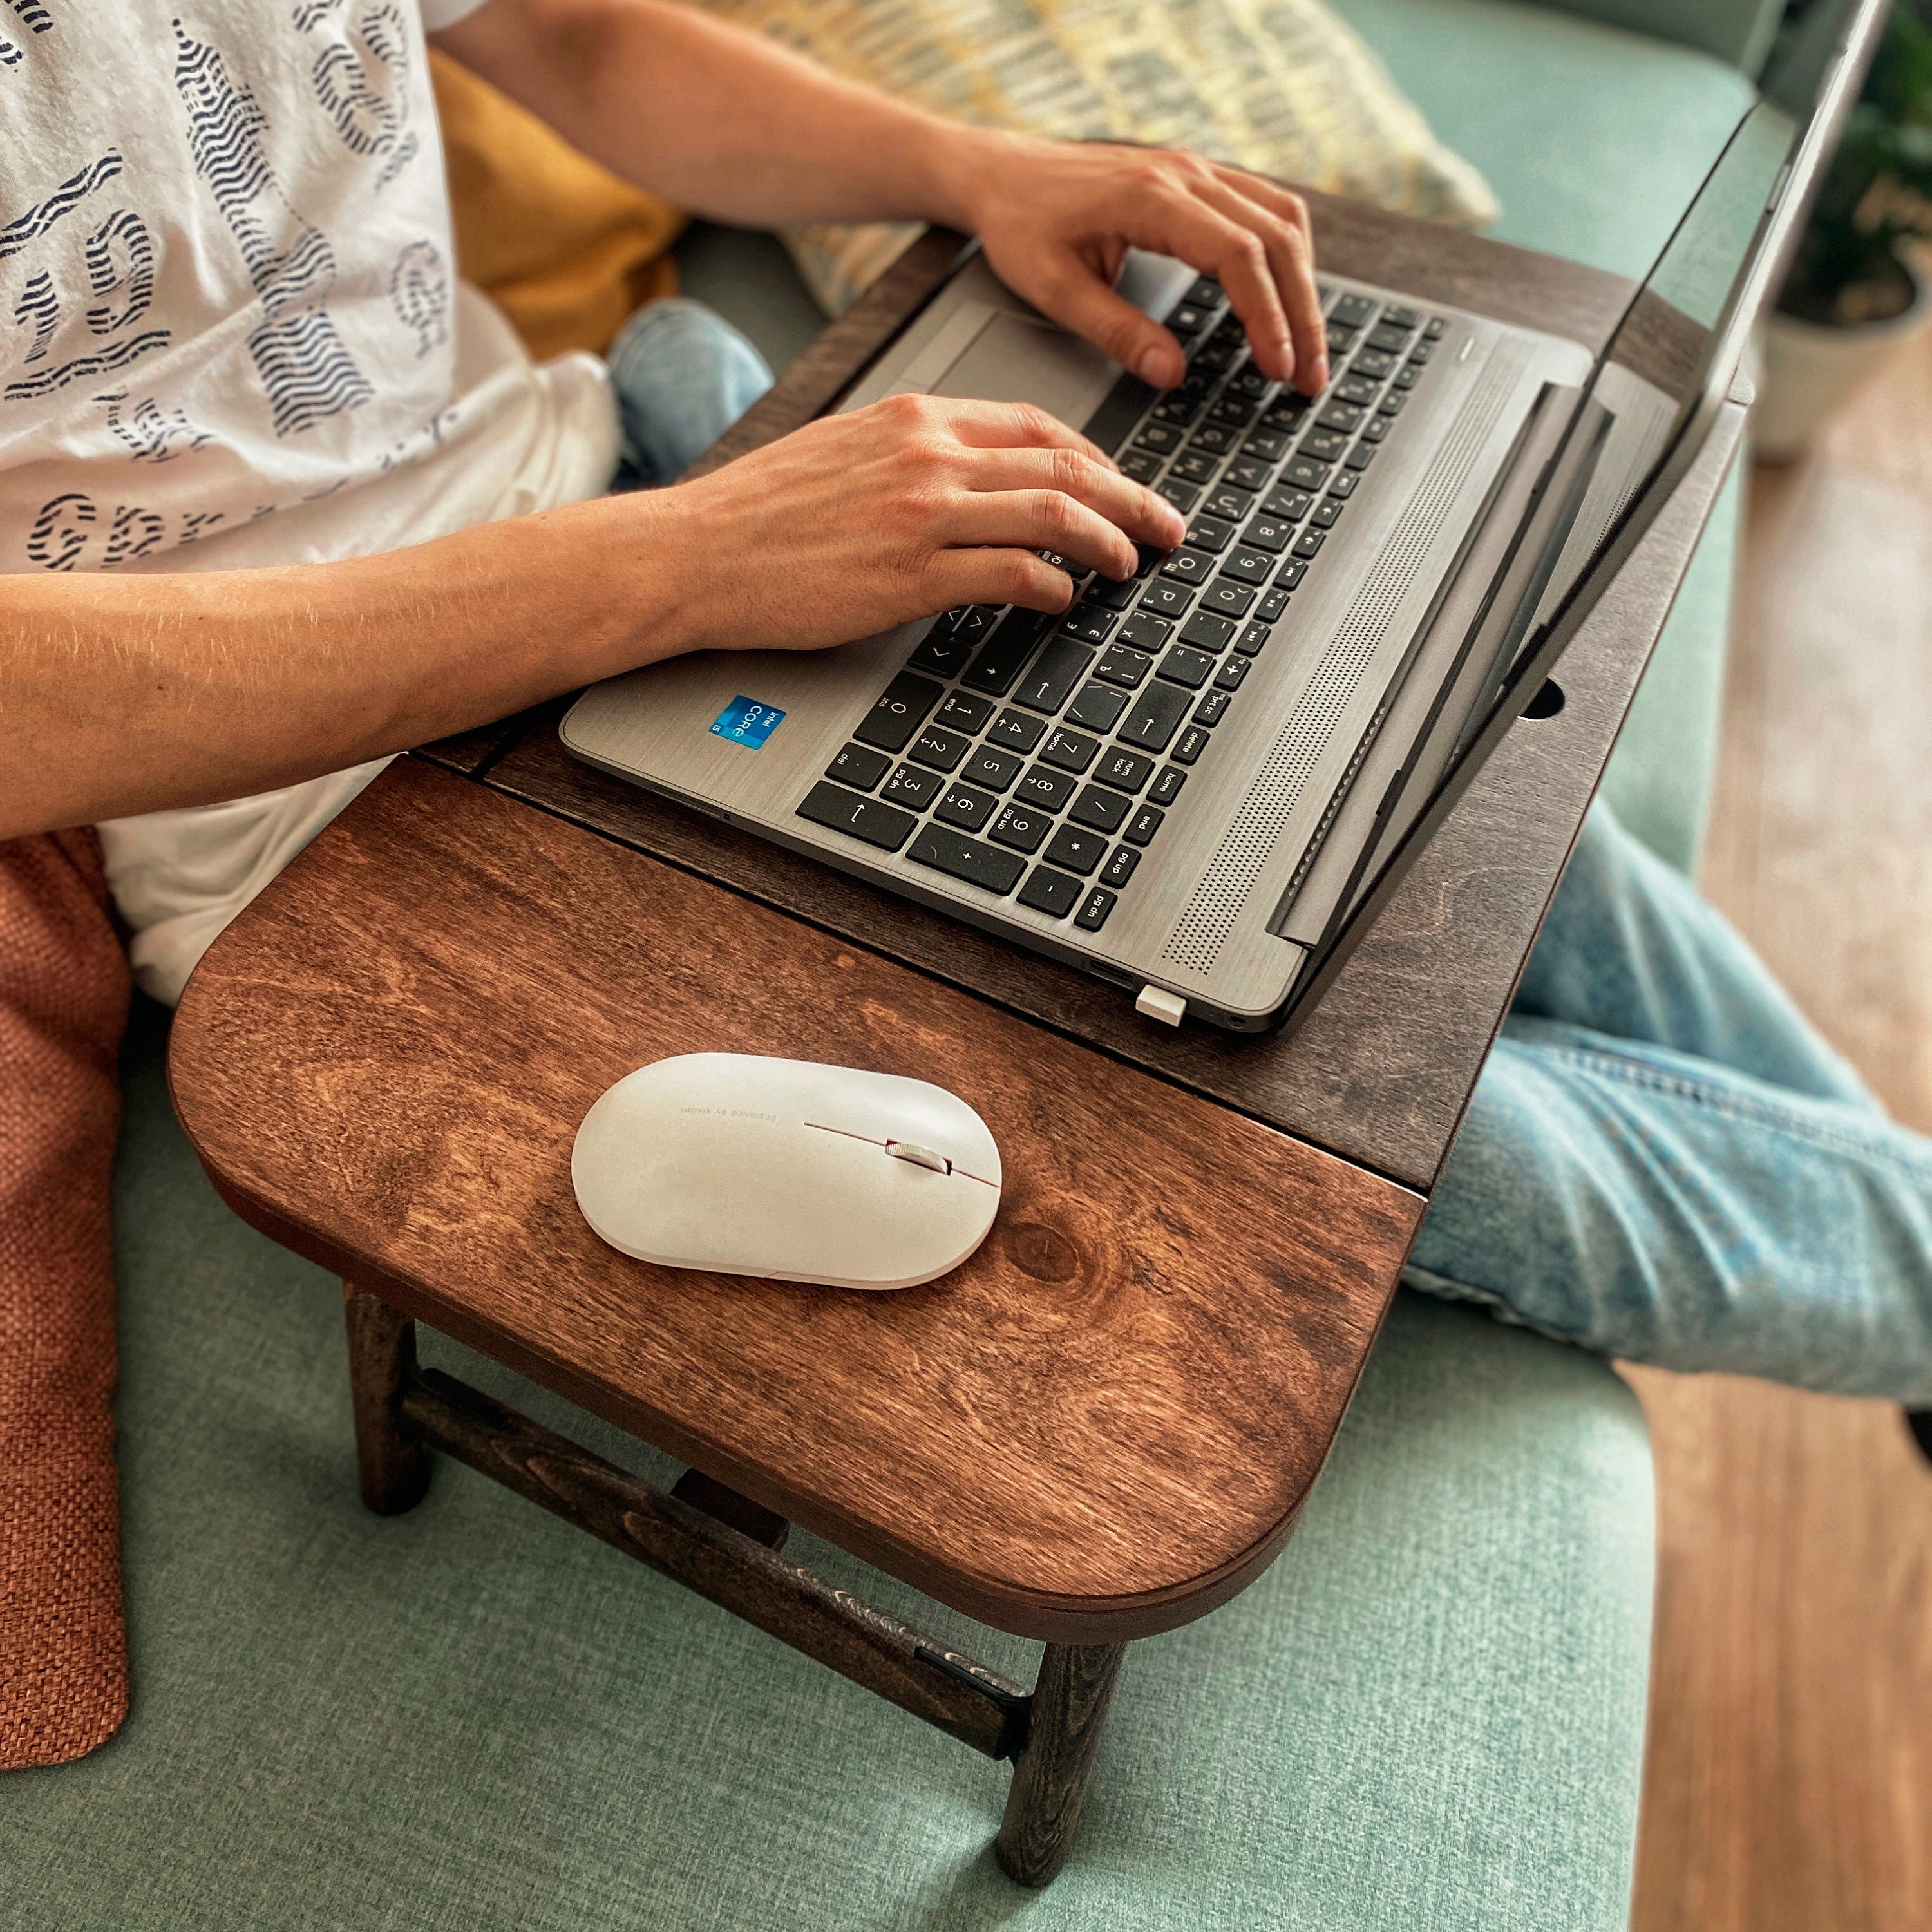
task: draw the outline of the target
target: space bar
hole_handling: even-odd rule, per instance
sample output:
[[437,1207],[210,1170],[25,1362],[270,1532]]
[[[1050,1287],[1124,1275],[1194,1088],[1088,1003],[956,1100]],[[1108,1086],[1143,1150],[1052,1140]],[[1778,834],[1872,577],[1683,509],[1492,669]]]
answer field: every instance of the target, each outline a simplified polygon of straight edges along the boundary
[[938,826],[928,825],[923,829],[906,854],[910,860],[1001,896],[1010,892],[1025,866],[1020,857]]

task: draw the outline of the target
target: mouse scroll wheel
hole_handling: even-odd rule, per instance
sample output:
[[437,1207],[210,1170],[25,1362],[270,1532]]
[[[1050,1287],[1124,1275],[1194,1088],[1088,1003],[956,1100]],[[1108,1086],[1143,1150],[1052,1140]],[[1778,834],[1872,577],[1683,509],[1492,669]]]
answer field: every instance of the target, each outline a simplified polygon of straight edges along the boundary
[[948,1158],[929,1148],[912,1143],[888,1139],[885,1144],[886,1152],[893,1157],[927,1168],[943,1174],[950,1174],[952,1165]]

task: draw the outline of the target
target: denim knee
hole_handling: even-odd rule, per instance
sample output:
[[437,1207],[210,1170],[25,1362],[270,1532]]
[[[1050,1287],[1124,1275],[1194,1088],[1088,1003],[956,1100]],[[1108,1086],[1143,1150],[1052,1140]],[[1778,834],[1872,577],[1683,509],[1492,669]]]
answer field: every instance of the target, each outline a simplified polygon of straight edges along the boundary
[[736,328],[701,303],[682,297],[650,302],[634,314],[614,340],[606,354],[620,416],[625,462],[646,485],[672,482],[772,386],[772,372],[753,345]]

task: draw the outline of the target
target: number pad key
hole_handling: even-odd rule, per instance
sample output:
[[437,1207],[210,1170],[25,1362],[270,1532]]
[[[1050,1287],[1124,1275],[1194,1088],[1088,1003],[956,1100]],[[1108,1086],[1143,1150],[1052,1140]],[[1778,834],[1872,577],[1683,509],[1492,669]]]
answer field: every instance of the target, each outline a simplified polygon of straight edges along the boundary
[[1009,707],[995,719],[988,734],[988,739],[999,746],[1023,753],[1031,753],[1047,727],[1043,719]]
[[914,760],[939,772],[950,772],[955,769],[970,746],[970,740],[934,725],[928,725],[920,734],[909,754]]
[[1054,835],[1043,856],[1046,862],[1084,877],[1091,875],[1106,854],[1108,842],[1104,835],[1070,824],[1063,824]]
[[931,824],[923,826],[907,854],[910,860],[1001,896],[1010,891],[1024,868],[1023,860],[944,826]]
[[1208,731],[1198,724],[1190,727],[1176,741],[1169,754],[1177,764],[1191,766],[1196,762],[1210,741]]
[[1020,757],[989,746],[981,746],[967,764],[960,776],[973,784],[984,787],[996,792],[1004,792],[1022,770],[1022,761]]
[[999,800],[991,794],[956,782],[949,786],[934,814],[935,818],[965,830],[978,831],[983,828],[998,808]]
[[1083,890],[1079,880],[1043,866],[1036,866],[1018,896],[1020,904],[1057,919],[1064,919],[1074,909]]
[[1131,794],[1138,792],[1155,768],[1152,760],[1116,746],[1108,748],[1094,776],[1108,785]]
[[1047,812],[1058,812],[1074,794],[1078,782],[1067,773],[1037,764],[1030,768],[1014,788],[1015,803],[1029,805]]
[[1187,773],[1170,765],[1162,770],[1148,794],[1149,802],[1156,806],[1163,807],[1170,806],[1178,796],[1186,782]]
[[887,756],[857,743],[849,743],[842,748],[826,769],[824,776],[862,790],[870,790],[892,765]]
[[1062,728],[1054,731],[1040,753],[1042,760],[1078,775],[1085,772],[1101,748],[1100,740],[1081,733]]
[[989,700],[956,691],[947,698],[936,715],[935,722],[970,735],[980,732],[992,714],[994,706]]
[[1048,814],[1030,807],[1011,804],[1006,806],[988,836],[998,842],[1029,854],[1036,851],[1052,828],[1052,820]]
[[1165,813],[1151,805],[1144,805],[1137,812],[1123,836],[1132,844],[1144,847],[1151,841],[1164,821]]
[[906,671],[896,676],[854,732],[862,742],[890,752],[902,752],[939,698],[942,687]]
[[1076,916],[1076,925],[1088,932],[1097,932],[1103,926],[1116,902],[1116,895],[1102,886],[1095,886],[1088,892]]
[[883,800],[911,811],[922,811],[931,804],[943,788],[946,781],[935,772],[922,770],[909,764],[901,764],[882,788],[880,795]]
[[1112,730],[1129,700],[1125,692],[1097,683],[1088,685],[1064,714],[1069,723],[1102,734]]
[[1130,799],[1100,784],[1088,784],[1083,788],[1068,815],[1075,822],[1109,833],[1117,830],[1132,808]]

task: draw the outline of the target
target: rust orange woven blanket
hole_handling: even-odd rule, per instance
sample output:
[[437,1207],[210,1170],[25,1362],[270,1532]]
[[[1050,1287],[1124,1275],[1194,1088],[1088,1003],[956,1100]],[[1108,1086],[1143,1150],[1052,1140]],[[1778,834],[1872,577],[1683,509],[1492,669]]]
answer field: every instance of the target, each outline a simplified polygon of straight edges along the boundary
[[116,1730],[127,1710],[126,1648],[122,1604],[112,1400],[116,1362],[108,1190],[120,1107],[116,1061],[130,996],[129,968],[110,914],[98,842],[90,830],[0,843],[0,1769],[59,1763],[91,1750]]

